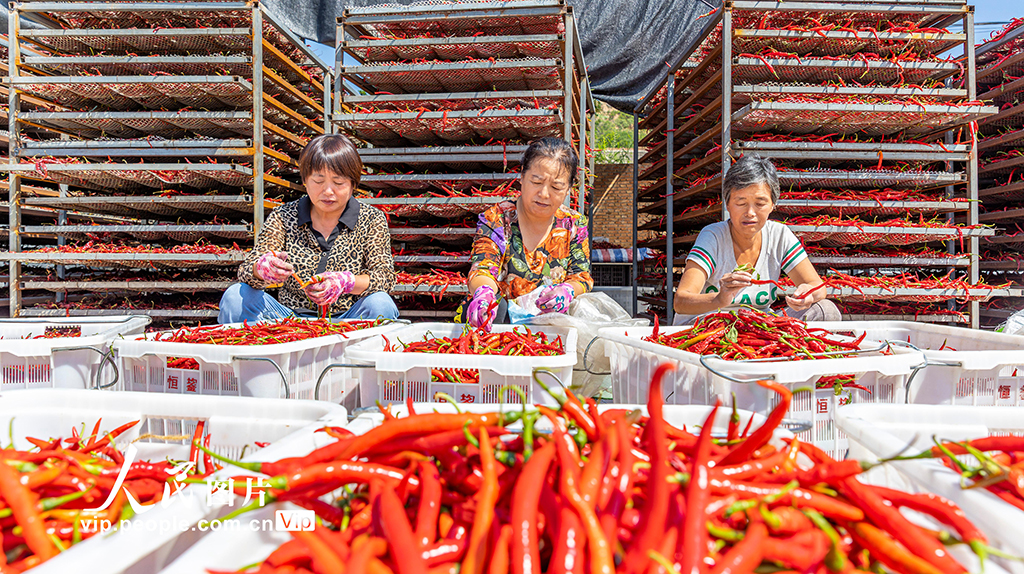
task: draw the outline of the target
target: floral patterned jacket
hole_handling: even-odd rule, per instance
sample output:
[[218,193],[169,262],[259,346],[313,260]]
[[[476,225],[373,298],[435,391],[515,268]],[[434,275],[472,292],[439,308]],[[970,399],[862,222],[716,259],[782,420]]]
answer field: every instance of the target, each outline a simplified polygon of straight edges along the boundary
[[469,273],[469,279],[479,276],[491,277],[498,285],[501,295],[506,298],[515,298],[532,291],[544,283],[544,277],[549,277],[552,284],[573,281],[580,282],[588,292],[593,288],[587,220],[585,216],[564,206],[558,209],[552,230],[534,252],[526,252],[519,225],[515,202],[502,202],[480,214],[471,256],[472,266]]

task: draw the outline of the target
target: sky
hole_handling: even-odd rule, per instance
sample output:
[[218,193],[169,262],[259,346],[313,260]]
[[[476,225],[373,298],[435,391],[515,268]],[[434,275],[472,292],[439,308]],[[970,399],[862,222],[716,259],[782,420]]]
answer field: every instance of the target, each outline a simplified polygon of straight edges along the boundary
[[[989,37],[990,33],[1001,29],[1002,25],[1015,17],[1024,17],[1024,6],[1020,0],[978,0],[974,1],[975,9],[976,35],[979,42]],[[333,67],[335,55],[333,48],[313,42],[306,41],[317,55],[326,62]],[[353,64],[356,62],[352,61],[346,63]]]
[[974,2],[975,10],[976,35],[979,41],[988,38],[990,33],[1001,28],[1003,24],[995,25],[985,25],[985,23],[996,22],[1005,23],[1016,17],[1024,17],[1024,9],[1019,0],[978,0]]

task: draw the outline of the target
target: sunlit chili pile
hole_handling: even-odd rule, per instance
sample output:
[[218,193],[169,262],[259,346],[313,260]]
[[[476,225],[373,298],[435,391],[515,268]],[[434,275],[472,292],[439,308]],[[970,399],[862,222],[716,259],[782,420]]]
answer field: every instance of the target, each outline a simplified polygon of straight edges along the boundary
[[245,321],[240,328],[221,325],[190,327],[184,327],[172,332],[157,333],[151,340],[155,341],[198,344],[237,345],[259,345],[288,343],[312,338],[339,335],[345,337],[346,333],[379,326],[388,320],[359,320],[332,322],[324,319],[306,320],[289,317],[275,322],[263,322],[250,325]]
[[700,317],[691,328],[668,334],[661,332],[657,324],[652,334],[643,340],[703,355],[716,354],[726,360],[740,360],[784,357],[814,359],[816,354],[831,353],[833,357],[841,356],[843,352],[857,350],[864,338],[863,333],[858,339],[851,341],[842,341],[831,338],[828,331],[818,328],[809,328],[806,322],[786,316],[777,316],[748,309],[741,309],[733,311],[713,313]]
[[26,438],[36,447],[28,451],[16,450],[12,447],[0,450],[0,533],[3,550],[0,554],[0,572],[20,572],[38,565],[74,545],[107,529],[117,528],[121,520],[130,520],[134,514],[128,495],[141,505],[151,505],[163,499],[166,485],[171,495],[188,484],[173,479],[186,473],[200,479],[221,467],[199,449],[199,444],[209,446],[210,434],[204,435],[204,420],[198,423],[194,433],[188,461],[133,461],[110,505],[103,510],[92,510],[104,504],[113,489],[124,462],[124,456],[117,449],[113,440],[140,422],[136,420],[109,431],[100,431],[102,420],[98,420],[90,434],[80,436],[75,428],[69,438]]
[[[564,354],[565,350],[561,335],[551,339],[542,331],[533,332],[527,327],[516,327],[511,331],[489,333],[481,329],[467,329],[458,337],[427,337],[421,341],[393,345],[386,336],[382,336],[385,343],[384,352],[409,352],[443,354],[461,354],[515,356],[555,356]],[[478,384],[480,372],[469,369],[433,368],[431,372],[431,382],[448,382],[466,384]]]
[[409,343],[400,342],[400,346],[393,346],[387,337],[383,336],[385,343],[384,352],[399,351],[403,352],[516,356],[551,356],[565,354],[565,349],[561,334],[551,340],[544,331],[531,331],[529,327],[515,327],[510,331],[489,333],[481,329],[466,328],[459,337],[426,337],[421,341]]
[[[742,429],[735,412],[724,436],[711,436],[716,404],[696,435],[668,423],[663,414],[661,382],[670,365],[662,365],[653,376],[647,417],[627,409],[598,410],[592,399],[581,405],[572,395],[559,411],[542,408],[504,413],[412,414],[405,418],[389,418],[362,436],[336,432],[337,441],[304,456],[240,466],[268,476],[267,500],[287,500],[315,512],[322,522],[312,531],[290,533],[292,537],[251,570],[261,572],[397,572],[535,574],[543,572],[711,572],[793,571],[849,573],[875,571],[882,565],[897,573],[961,574],[967,570],[950,555],[936,532],[919,527],[903,517],[899,508],[909,508],[934,518],[958,538],[981,550],[987,540],[952,503],[930,494],[910,494],[860,483],[861,464],[852,460],[838,461],[797,439],[769,443],[791,404],[791,392],[771,381],[759,382],[779,395],[778,404],[760,427]],[[538,433],[533,424],[543,417],[554,432]],[[504,427],[517,420],[524,424],[521,434],[511,434]],[[235,479],[235,494],[246,495],[246,480]],[[330,503],[319,498],[332,491],[341,495]],[[257,507],[258,501],[232,515]]]

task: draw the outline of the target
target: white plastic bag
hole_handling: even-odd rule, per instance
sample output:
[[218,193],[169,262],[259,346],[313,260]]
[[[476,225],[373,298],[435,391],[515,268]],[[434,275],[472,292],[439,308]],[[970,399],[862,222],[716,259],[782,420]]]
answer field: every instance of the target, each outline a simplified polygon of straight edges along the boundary
[[[529,316],[529,324],[573,327],[578,331],[577,362],[574,370],[571,388],[578,396],[585,397],[597,396],[605,386],[610,388],[610,363],[604,352],[604,341],[596,337],[599,330],[608,327],[629,327],[650,325],[646,319],[634,319],[617,303],[605,293],[591,292],[575,297],[571,303],[567,314],[555,313],[540,314],[535,303],[539,289],[516,299],[515,303],[521,308],[521,312]],[[510,320],[512,316],[510,303]]]
[[995,331],[1010,335],[1024,335],[1024,310],[1019,310],[1011,315],[1008,319],[997,327]]

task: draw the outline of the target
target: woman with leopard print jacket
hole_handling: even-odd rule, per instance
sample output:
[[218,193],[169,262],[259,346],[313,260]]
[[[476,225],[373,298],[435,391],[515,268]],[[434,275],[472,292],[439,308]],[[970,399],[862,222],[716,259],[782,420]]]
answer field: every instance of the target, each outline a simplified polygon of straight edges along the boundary
[[[300,172],[308,196],[278,207],[268,216],[258,235],[254,248],[238,270],[239,283],[231,286],[220,300],[219,323],[268,320],[291,316],[310,317],[325,314],[338,319],[397,318],[398,310],[388,292],[396,283],[390,235],[384,213],[372,206],[362,204],[352,195],[361,178],[363,166],[355,146],[344,135],[322,135],[310,141],[301,152],[299,160]],[[271,297],[264,289],[280,285],[278,298]]]

